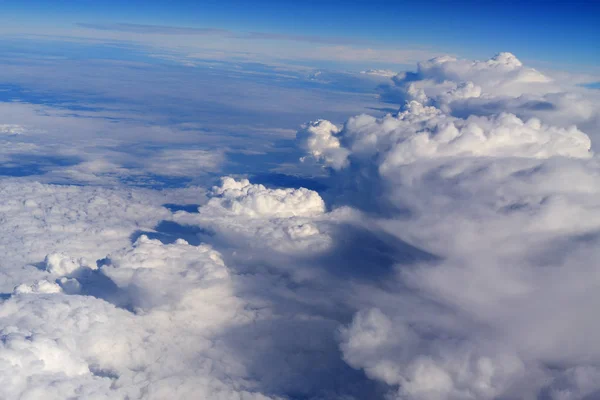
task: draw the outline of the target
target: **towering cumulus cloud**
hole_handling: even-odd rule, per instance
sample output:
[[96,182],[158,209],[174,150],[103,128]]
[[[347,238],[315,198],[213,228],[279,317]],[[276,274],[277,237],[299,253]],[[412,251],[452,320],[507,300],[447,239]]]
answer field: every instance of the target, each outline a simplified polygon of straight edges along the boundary
[[505,112],[511,112],[522,118],[538,117],[546,122],[563,127],[576,124],[585,131],[590,130],[597,131],[600,126],[598,95],[590,91],[564,81],[547,76],[536,70],[525,66],[512,53],[501,53],[486,61],[477,61],[463,60],[447,56],[439,57],[419,64],[416,72],[409,72],[396,75],[393,79],[393,84],[383,88],[382,99],[402,104],[406,101],[416,100],[424,105],[433,105],[450,114],[461,117],[472,115],[489,115]]
[[[356,313],[352,322],[342,329],[340,345],[345,359],[352,367],[363,369],[370,378],[387,384],[397,399],[470,399],[531,398],[576,399],[600,395],[600,341],[595,334],[600,325],[594,315],[600,300],[600,266],[596,261],[600,256],[600,164],[590,150],[590,138],[578,128],[548,125],[537,118],[522,118],[506,112],[456,118],[456,102],[476,98],[492,101],[503,95],[510,106],[522,96],[537,95],[550,81],[535,70],[525,68],[514,56],[504,53],[486,62],[467,62],[444,57],[421,64],[417,74],[398,75],[396,82],[407,103],[397,114],[378,118],[363,115],[352,118],[340,129],[320,120],[309,136],[304,130],[297,137],[312,156],[330,167],[337,180],[357,185],[356,195],[379,196],[377,206],[370,210],[383,230],[438,256],[436,261],[397,267],[392,278],[396,283],[386,287],[384,295],[372,290],[373,303]],[[344,162],[321,156],[332,148],[344,156]],[[379,189],[367,194],[359,189],[364,184]],[[329,135],[336,139],[315,140],[316,137]],[[457,85],[455,81],[469,78],[469,82]]]

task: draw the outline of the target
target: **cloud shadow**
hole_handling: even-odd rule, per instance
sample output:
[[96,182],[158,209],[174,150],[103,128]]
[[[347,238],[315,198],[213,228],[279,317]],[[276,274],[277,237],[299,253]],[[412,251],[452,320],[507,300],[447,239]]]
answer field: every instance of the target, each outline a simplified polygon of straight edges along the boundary
[[196,246],[202,242],[201,238],[207,236],[212,236],[213,232],[198,226],[186,225],[182,225],[173,221],[163,220],[154,229],[154,231],[145,231],[139,230],[134,232],[130,237],[131,242],[134,243],[140,236],[145,235],[149,238],[161,241],[164,244],[172,244],[178,239],[184,239],[190,244]]

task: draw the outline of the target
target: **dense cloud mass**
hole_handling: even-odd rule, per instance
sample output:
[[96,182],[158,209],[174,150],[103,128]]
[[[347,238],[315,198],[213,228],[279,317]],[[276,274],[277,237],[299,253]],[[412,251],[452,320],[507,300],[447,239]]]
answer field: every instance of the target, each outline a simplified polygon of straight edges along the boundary
[[477,61],[463,60],[448,56],[439,57],[419,64],[417,71],[398,74],[393,79],[393,85],[384,86],[382,96],[384,100],[401,104],[407,101],[415,100],[424,105],[432,105],[449,114],[463,118],[472,115],[491,115],[507,112],[515,114],[521,118],[537,117],[550,124],[565,127],[575,124],[586,133],[595,135],[600,127],[598,93],[560,81],[524,65],[511,53],[500,53],[487,61]]
[[142,235],[132,246],[109,256],[98,270],[81,265],[78,269],[55,269],[56,257],[49,256],[46,262],[50,273],[60,285],[47,281],[38,281],[29,286],[18,286],[9,300],[3,302],[1,315],[3,344],[0,353],[0,365],[13,372],[3,374],[2,397],[27,399],[102,398],[112,399],[141,398],[229,398],[262,399],[266,397],[251,393],[254,384],[247,380],[243,365],[215,338],[225,329],[255,319],[254,311],[244,309],[244,303],[235,297],[229,273],[218,252],[206,245],[192,246],[183,240],[167,245]]
[[[238,176],[225,177],[204,195],[203,189],[161,190],[51,185],[16,179],[0,180],[1,265],[0,330],[0,398],[17,399],[423,399],[591,399],[600,396],[600,324],[595,317],[600,297],[600,162],[592,150],[597,106],[584,92],[567,93],[565,86],[526,66],[508,52],[482,62],[443,57],[420,64],[416,73],[397,74],[387,94],[403,104],[398,112],[379,117],[358,114],[339,126],[323,119],[305,124],[296,135],[296,145],[303,154],[300,166],[322,166],[328,188],[319,192],[305,188],[279,188]],[[180,150],[163,152],[164,167],[171,176],[184,176],[187,169],[218,169],[224,155],[200,150]],[[9,127],[4,134],[19,134]]]
[[[396,285],[385,298],[358,312],[341,333],[341,347],[346,361],[372,378],[392,386],[398,398],[432,399],[537,398],[575,399],[600,393],[600,345],[594,337],[598,326],[593,316],[595,306],[600,301],[597,263],[600,225],[600,166],[590,150],[590,138],[574,126],[568,128],[546,125],[536,118],[524,120],[509,113],[457,118],[451,115],[453,99],[501,93],[520,96],[527,86],[548,82],[541,74],[523,67],[512,55],[502,54],[486,62],[467,63],[448,58],[434,60],[420,65],[419,76],[431,77],[414,97],[399,113],[378,118],[363,115],[352,118],[340,129],[320,120],[309,138],[303,131],[298,138],[311,155],[332,168],[337,180],[361,187],[367,183],[378,190],[363,195],[380,196],[375,215],[385,208],[395,210],[377,219],[384,230],[439,257],[438,261],[406,267],[398,266],[393,274]],[[467,86],[434,94],[443,85],[453,86],[445,79],[460,79],[466,75],[487,87]],[[342,163],[322,156],[334,141],[336,153],[346,155]],[[332,136],[325,141],[313,139]]]

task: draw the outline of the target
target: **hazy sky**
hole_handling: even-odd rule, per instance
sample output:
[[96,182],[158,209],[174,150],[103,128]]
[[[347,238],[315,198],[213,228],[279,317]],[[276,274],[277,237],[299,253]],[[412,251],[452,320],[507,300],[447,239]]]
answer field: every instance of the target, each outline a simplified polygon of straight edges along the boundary
[[[581,70],[594,68],[600,59],[597,19],[600,7],[596,1],[448,1],[427,2],[405,1],[335,1],[331,0],[286,2],[278,1],[183,1],[171,2],[154,0],[146,1],[104,1],[66,0],[51,2],[38,0],[10,1],[1,1],[3,31],[19,34],[35,33],[49,35],[77,35],[78,24],[88,24],[106,30],[120,30],[118,24],[136,24],[148,26],[128,31],[162,34],[192,34],[214,36],[245,36],[251,48],[254,41],[275,40],[268,47],[275,53],[291,45],[280,43],[287,40],[343,46],[347,59],[352,60],[358,57],[350,48],[369,48],[394,51],[414,49],[424,51],[450,53],[473,58],[482,58],[499,51],[510,51],[536,66],[551,63]],[[232,51],[230,43],[222,43],[222,51]]]

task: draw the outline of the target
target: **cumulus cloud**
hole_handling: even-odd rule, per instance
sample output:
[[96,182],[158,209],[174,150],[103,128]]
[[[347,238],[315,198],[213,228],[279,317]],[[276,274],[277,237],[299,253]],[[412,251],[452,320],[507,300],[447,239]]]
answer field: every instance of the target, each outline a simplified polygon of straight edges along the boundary
[[[175,243],[164,246],[159,240],[152,240],[142,234],[137,240],[132,248],[109,255],[104,261],[100,271],[112,280],[118,287],[128,291],[133,291],[135,295],[134,302],[131,306],[135,308],[148,309],[159,306],[177,304],[185,297],[187,292],[192,292],[201,287],[205,289],[213,285],[224,285],[213,292],[231,293],[228,271],[219,253],[206,245],[190,246],[184,239],[178,239]],[[225,308],[209,318],[223,318],[228,319],[237,312],[233,305],[230,309]],[[197,305],[214,306],[203,301],[199,302],[195,298],[190,304],[196,301]],[[161,289],[156,291],[154,285],[160,281]],[[205,316],[205,322],[209,317]],[[230,317],[225,316],[229,313]]]
[[[334,293],[323,293],[321,286],[331,281],[314,258],[331,247],[331,225],[352,216],[350,211],[326,212],[324,202],[317,193],[306,189],[274,189],[226,177],[196,214],[193,210],[171,213],[159,206],[166,198],[152,191],[44,185],[17,181],[4,181],[2,218],[7,228],[2,241],[8,251],[2,260],[4,294],[0,303],[1,334],[0,366],[12,372],[3,376],[0,398],[69,398],[187,398],[259,399],[300,396],[311,398],[335,398],[372,392],[369,381],[342,361],[334,338],[339,322],[327,314],[334,312],[328,300]],[[188,241],[177,238],[196,223],[199,227]],[[161,225],[179,228],[162,237]],[[296,287],[304,281],[306,294],[296,293]],[[173,194],[182,200],[182,190]]]
[[[600,369],[600,353],[593,333],[598,329],[591,310],[598,301],[597,263],[600,225],[598,195],[600,164],[590,149],[591,139],[576,127],[553,126],[535,118],[523,119],[507,112],[462,118],[453,116],[453,110],[425,95],[423,104],[413,99],[397,114],[378,118],[362,115],[351,118],[335,134],[336,143],[346,155],[345,163],[335,163],[323,157],[312,156],[332,168],[332,180],[346,188],[354,184],[353,197],[377,197],[377,202],[352,202],[373,214],[382,230],[437,256],[433,261],[398,267],[386,290],[366,289],[362,294],[373,299],[340,332],[340,346],[345,360],[355,368],[362,368],[369,377],[390,386],[393,398],[429,399],[562,398],[582,398],[600,393],[600,386],[593,380]],[[548,84],[536,71],[526,70],[513,56],[503,54],[485,63],[463,63],[450,58],[425,63],[421,70],[443,75],[435,84],[453,86],[447,80],[465,73],[492,82],[492,76],[507,75],[510,82],[498,79],[495,90],[514,95],[525,88],[519,84]],[[469,84],[459,96],[478,95],[474,87]],[[299,145],[313,153],[300,134]],[[378,189],[365,193],[365,187]]]
[[296,138],[300,146],[318,161],[323,161],[334,168],[338,169],[346,165],[347,160],[348,150],[340,146],[340,142],[337,136],[341,130],[331,122],[324,120],[318,120],[305,125],[302,130],[298,131]]
[[544,93],[550,88],[557,90],[558,86],[547,86],[553,84],[553,80],[533,68],[525,67],[512,53],[500,53],[487,61],[477,61],[463,60],[448,56],[443,56],[419,63],[416,73],[408,72],[396,75],[394,79],[399,88],[403,88],[409,96],[420,97],[420,100],[453,100],[459,98],[480,97],[483,93],[491,95],[501,95],[515,97],[525,94]]
[[252,184],[246,179],[236,180],[230,177],[222,179],[222,185],[213,189],[216,196],[210,200],[203,210],[210,209],[209,213],[215,208],[239,215],[250,217],[280,217],[309,216],[321,214],[325,211],[325,205],[318,193],[304,188],[294,189],[268,189],[260,184]]
[[62,290],[60,286],[57,283],[46,280],[42,280],[27,284],[23,284],[19,285],[14,289],[13,294],[43,293],[60,293]]
[[[256,392],[237,356],[226,349],[217,338],[224,329],[256,319],[256,312],[244,309],[245,303],[234,295],[230,274],[219,254],[207,245],[193,246],[182,240],[169,245],[142,236],[131,246],[115,252],[108,257],[97,273],[80,282],[83,287],[105,285],[95,296],[65,295],[56,283],[42,281],[17,287],[12,297],[0,306],[3,340],[0,349],[0,365],[13,371],[3,375],[1,393],[4,398],[35,398],[43,393],[43,398],[142,398],[159,399],[167,397],[186,399],[199,398],[235,398],[264,399],[268,398]],[[48,263],[54,266],[57,256],[48,256]],[[53,274],[64,273],[68,275],[74,271],[66,269]]]
[[472,116],[466,119],[459,119],[448,116],[433,106],[425,106],[413,100],[400,112],[395,116],[388,115],[380,119],[373,118],[365,115],[351,118],[346,125],[342,140],[346,140],[353,153],[362,158],[378,157],[379,167],[383,170],[399,165],[409,164],[426,159],[463,156],[520,157],[548,158],[554,156],[567,156],[579,158],[589,158],[591,142],[588,136],[573,126],[567,129],[544,125],[540,120],[534,118],[524,121],[514,115],[505,113],[488,117]]
[[[42,279],[44,271],[56,275],[75,270],[82,265],[93,265],[95,260],[103,257],[108,253],[129,243],[131,233],[137,229],[151,230],[160,220],[168,217],[169,211],[161,206],[165,199],[160,193],[141,190],[96,188],[92,187],[49,185],[33,182],[4,179],[0,181],[0,218],[3,228],[0,232],[0,251],[4,255],[0,260],[2,278],[0,290],[10,292],[14,286],[18,285],[21,274],[27,273],[34,279]],[[21,269],[26,265],[30,265],[25,272]]]
[[[272,257],[279,253],[287,255],[302,252],[317,253],[326,249],[331,245],[331,239],[325,227],[328,221],[350,220],[354,218],[350,210],[340,210],[327,214],[324,201],[317,192],[303,188],[295,189],[272,189],[259,184],[252,184],[246,179],[237,180],[230,177],[224,177],[220,186],[214,187],[208,202],[200,207],[197,214],[183,211],[175,213],[173,220],[183,225],[193,225],[205,230],[204,235],[200,234],[202,240],[218,240],[220,243],[238,251],[245,248],[241,253],[244,257],[249,253],[254,257]],[[210,233],[217,234],[214,238],[206,237]],[[256,251],[264,248],[264,252]],[[302,273],[300,268],[296,273]]]
[[595,134],[599,127],[597,94],[590,90],[579,87],[577,81],[570,82],[568,77],[555,78],[526,66],[511,53],[500,53],[487,61],[470,61],[448,56],[438,57],[418,64],[417,71],[398,74],[393,78],[394,84],[384,86],[382,96],[384,100],[401,104],[414,100],[426,105],[433,105],[450,114],[461,117],[472,115],[492,115],[504,112],[514,113],[522,118],[538,117],[547,123],[564,127],[576,124],[588,134]]
[[[57,275],[61,276],[68,275],[82,267],[87,268],[87,262],[82,258],[76,260],[64,254],[58,253],[47,254],[44,261],[45,269],[51,274]],[[95,266],[89,267],[93,269]]]

